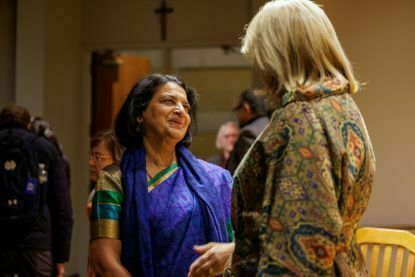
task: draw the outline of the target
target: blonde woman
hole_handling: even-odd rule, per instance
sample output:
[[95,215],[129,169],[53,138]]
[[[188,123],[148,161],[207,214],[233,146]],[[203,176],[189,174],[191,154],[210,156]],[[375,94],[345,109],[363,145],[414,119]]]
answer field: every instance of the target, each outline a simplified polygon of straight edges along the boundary
[[232,204],[233,220],[236,238],[232,264],[233,271],[237,276],[272,275],[319,276],[363,276],[367,274],[362,256],[354,237],[358,224],[366,208],[371,191],[375,169],[375,158],[365,124],[359,110],[351,96],[358,90],[358,83],[353,74],[352,68],[342,48],[332,25],[322,9],[310,0],[275,0],[267,3],[256,15],[247,28],[242,47],[243,53],[261,74],[272,99],[280,103],[280,108],[275,111],[269,125],[254,143],[235,173]]
[[230,155],[234,148],[234,146],[238,138],[239,132],[239,128],[235,122],[231,121],[227,121],[221,125],[219,129],[217,134],[215,143],[216,149],[221,152],[211,157],[208,159],[208,162],[221,166],[222,168],[226,168],[227,163],[230,157]]

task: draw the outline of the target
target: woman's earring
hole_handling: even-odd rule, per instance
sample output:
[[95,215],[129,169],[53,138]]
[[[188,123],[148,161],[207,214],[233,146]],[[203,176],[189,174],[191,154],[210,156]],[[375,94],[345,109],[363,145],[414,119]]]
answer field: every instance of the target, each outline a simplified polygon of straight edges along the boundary
[[138,117],[140,118],[137,118],[137,122],[138,124],[136,128],[136,130],[139,134],[142,130],[143,128],[143,121],[142,117]]

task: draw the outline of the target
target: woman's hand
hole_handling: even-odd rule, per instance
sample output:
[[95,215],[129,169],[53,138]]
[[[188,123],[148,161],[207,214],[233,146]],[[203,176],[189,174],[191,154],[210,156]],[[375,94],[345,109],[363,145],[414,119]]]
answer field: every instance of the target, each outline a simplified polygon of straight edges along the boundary
[[194,246],[194,250],[201,255],[198,259],[193,262],[189,269],[188,277],[201,276],[215,276],[223,273],[226,267],[229,262],[235,247],[235,243],[217,243],[211,242],[204,245],[198,246]]

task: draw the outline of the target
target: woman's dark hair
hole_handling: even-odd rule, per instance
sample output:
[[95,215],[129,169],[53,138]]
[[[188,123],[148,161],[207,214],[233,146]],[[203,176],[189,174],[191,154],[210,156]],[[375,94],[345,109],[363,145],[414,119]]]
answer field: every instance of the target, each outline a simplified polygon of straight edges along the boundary
[[112,157],[116,164],[119,164],[121,160],[124,150],[124,149],[119,143],[115,135],[114,130],[110,129],[111,130],[106,130],[100,131],[93,136],[90,141],[90,148],[91,150],[95,147],[102,142],[104,143],[107,149],[112,155]]
[[192,141],[192,137],[196,134],[197,126],[196,118],[198,98],[197,93],[192,89],[186,86],[183,80],[178,77],[173,75],[151,74],[138,81],[132,88],[127,98],[123,104],[115,120],[115,133],[121,145],[127,148],[142,144],[143,129],[141,124],[137,120],[143,113],[147,107],[157,89],[161,86],[169,82],[172,82],[180,86],[186,92],[187,100],[190,106],[189,115],[191,119],[190,125],[183,139],[179,143],[187,147],[189,147]]

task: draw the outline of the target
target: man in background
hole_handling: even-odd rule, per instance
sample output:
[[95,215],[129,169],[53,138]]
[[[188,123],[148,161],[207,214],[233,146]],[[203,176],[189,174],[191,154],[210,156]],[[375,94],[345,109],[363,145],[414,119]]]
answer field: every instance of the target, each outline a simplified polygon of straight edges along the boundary
[[0,276],[12,276],[16,273],[20,276],[63,276],[65,270],[64,263],[69,259],[70,244],[73,222],[68,180],[65,170],[65,165],[55,146],[44,138],[30,132],[30,115],[26,108],[10,105],[1,110],[0,115],[0,251]]
[[233,109],[238,119],[241,128],[238,139],[235,144],[225,169],[229,170],[232,175],[248,150],[257,137],[267,125],[269,123],[269,119],[267,115],[267,107],[264,95],[262,94],[260,90],[249,89],[242,92],[237,106]]

